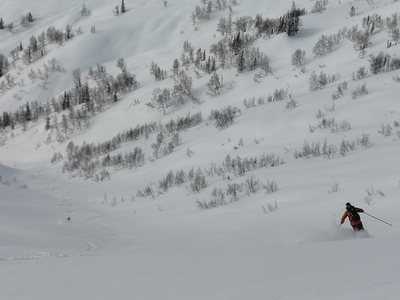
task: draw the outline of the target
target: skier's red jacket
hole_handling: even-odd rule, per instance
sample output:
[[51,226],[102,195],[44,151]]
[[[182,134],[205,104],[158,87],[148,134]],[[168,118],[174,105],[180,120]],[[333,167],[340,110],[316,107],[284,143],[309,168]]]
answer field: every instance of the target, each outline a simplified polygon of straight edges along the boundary
[[[351,226],[356,226],[362,223],[361,219],[360,219],[356,221],[352,221],[350,220],[350,216],[351,216],[349,212],[346,210],[341,219],[341,224],[343,224],[346,218],[349,217],[350,222]],[[364,210],[360,208],[356,208],[357,212],[359,212],[363,213],[364,211]]]

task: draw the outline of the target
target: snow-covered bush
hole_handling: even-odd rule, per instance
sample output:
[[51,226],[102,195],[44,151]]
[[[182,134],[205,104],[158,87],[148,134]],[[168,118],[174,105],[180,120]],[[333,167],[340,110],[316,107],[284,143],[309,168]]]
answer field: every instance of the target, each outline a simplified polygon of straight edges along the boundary
[[354,90],[350,93],[352,93],[352,99],[355,99],[361,96],[368,94],[368,91],[366,87],[366,83],[362,84],[364,85],[359,86]]

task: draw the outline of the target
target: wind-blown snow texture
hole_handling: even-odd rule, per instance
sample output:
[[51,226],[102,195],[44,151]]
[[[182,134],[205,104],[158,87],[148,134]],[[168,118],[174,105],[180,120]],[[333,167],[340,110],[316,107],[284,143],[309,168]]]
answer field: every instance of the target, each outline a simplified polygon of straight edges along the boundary
[[[390,39],[387,26],[373,34],[365,57],[361,59],[349,40],[344,39],[323,57],[314,57],[312,49],[322,35],[329,36],[346,27],[361,26],[364,17],[380,14],[384,21],[400,10],[400,1],[381,0],[345,2],[330,0],[322,14],[311,14],[315,1],[296,1],[296,6],[307,10],[298,33],[294,38],[281,34],[258,40],[253,44],[269,57],[273,73],[254,81],[259,69],[238,74],[235,67],[216,70],[224,79],[221,96],[209,97],[206,86],[211,74],[196,78],[192,65],[187,72],[193,79],[193,93],[200,103],[187,99],[185,104],[167,108],[166,115],[146,105],[155,87],[173,87],[171,77],[157,83],[149,73],[152,61],[171,74],[173,59],[180,59],[184,41],[209,52],[209,46],[222,38],[216,30],[219,18],[228,17],[229,9],[213,11],[210,20],[197,22],[195,31],[190,16],[201,0],[168,0],[166,7],[161,0],[125,1],[127,12],[119,17],[112,13],[119,1],[3,0],[0,4],[0,16],[6,25],[13,21],[14,34],[0,29],[0,52],[7,56],[19,43],[28,44],[32,35],[38,36],[50,26],[64,30],[67,24],[84,32],[60,46],[47,45],[45,57],[27,66],[18,61],[9,71],[20,84],[0,94],[0,112],[11,112],[31,101],[43,102],[62,93],[73,85],[71,72],[78,67],[84,76],[99,63],[105,65],[110,74],[117,75],[116,61],[123,56],[130,72],[137,76],[140,88],[122,96],[120,100],[92,119],[89,128],[76,132],[65,142],[49,141],[44,120],[29,124],[26,132],[19,127],[1,131],[0,164],[0,299],[153,299],[400,299],[399,221],[400,199],[400,126],[399,83],[392,79],[400,70],[369,76],[356,82],[351,77],[361,66],[369,70],[369,55],[383,51],[395,58],[400,46],[385,47]],[[102,142],[129,128],[155,121],[164,123],[201,111],[205,120],[201,124],[180,133],[182,142],[170,155],[150,161],[156,134],[123,145],[115,153],[124,153],[140,146],[146,154],[145,165],[136,169],[109,170],[111,180],[99,182],[74,176],[62,170],[69,141],[78,145]],[[286,162],[274,167],[254,169],[241,178],[231,174],[206,176],[208,187],[196,193],[190,192],[189,181],[158,195],[156,185],[171,170],[209,169],[212,164],[220,166],[227,155],[258,158],[273,153]],[[238,200],[223,206],[205,210],[198,209],[197,201],[211,201],[214,187],[225,189],[230,182],[241,183],[252,175],[265,183],[276,182],[279,190],[269,195],[262,189],[250,196],[242,192]],[[294,154],[306,144],[326,140],[339,148],[342,140],[355,141],[366,133],[373,145],[333,157],[324,156],[295,159]],[[277,18],[291,8],[292,1],[271,1],[241,0],[233,9],[233,19],[244,16]],[[338,226],[347,201],[394,226],[389,226],[365,215],[361,215],[367,231],[355,234],[348,223]],[[241,110],[233,125],[223,130],[218,129],[207,119],[211,111],[233,105]],[[51,74],[45,90],[28,78],[28,73],[53,58],[65,71]],[[286,108],[290,98],[246,109],[243,100],[270,96],[277,89],[286,89],[298,105],[293,109]],[[308,80],[313,73],[340,74],[340,79],[320,91],[310,92]],[[316,117],[320,109],[328,119],[351,124],[351,129],[346,131],[317,128],[321,120]],[[291,67],[291,56],[297,48],[306,52],[305,73]],[[338,84],[344,81],[349,83],[345,94],[337,100],[331,100]],[[155,189],[155,199],[138,197],[136,192],[150,185]],[[35,21],[24,28],[19,25],[21,15],[33,13]],[[351,92],[365,83],[369,93],[352,100]],[[391,125],[392,131],[388,137],[380,134],[381,126]],[[64,160],[52,165],[51,158],[60,151]],[[83,2],[92,13],[88,16],[81,16]],[[357,15],[349,17],[351,5],[355,7]],[[94,24],[97,32],[89,31]]]

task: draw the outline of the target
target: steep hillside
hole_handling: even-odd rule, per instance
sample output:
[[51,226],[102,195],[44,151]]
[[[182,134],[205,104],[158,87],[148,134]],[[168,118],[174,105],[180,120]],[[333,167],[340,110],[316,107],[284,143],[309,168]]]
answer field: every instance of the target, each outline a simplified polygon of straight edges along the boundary
[[[345,3],[341,1],[199,1],[156,0],[114,2],[100,0],[76,1],[16,1],[0,2],[0,17],[5,24],[0,33],[0,161],[0,230],[5,238],[0,247],[1,278],[6,284],[2,291],[10,299],[52,299],[56,298],[106,299],[265,299],[267,294],[273,299],[334,299],[356,295],[365,299],[398,299],[397,256],[400,182],[398,153],[400,148],[399,58],[400,2],[382,0]],[[355,235],[348,223],[338,227],[346,202],[352,203],[378,219],[362,214],[366,231]],[[44,284],[29,277],[33,271],[48,279]],[[357,276],[347,267],[357,263]]]

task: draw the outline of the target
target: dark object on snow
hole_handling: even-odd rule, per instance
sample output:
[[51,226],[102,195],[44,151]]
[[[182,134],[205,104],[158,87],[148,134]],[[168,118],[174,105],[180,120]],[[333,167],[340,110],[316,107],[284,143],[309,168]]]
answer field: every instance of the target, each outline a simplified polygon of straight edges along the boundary
[[364,230],[360,215],[359,214],[359,213],[363,213],[365,211],[363,209],[355,207],[349,203],[346,203],[346,210],[341,219],[341,223],[342,225],[347,217],[348,217],[350,221],[351,226],[353,227],[354,231],[357,231]]
[[72,219],[69,217],[65,220],[70,221]]

